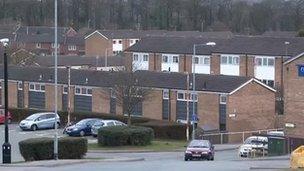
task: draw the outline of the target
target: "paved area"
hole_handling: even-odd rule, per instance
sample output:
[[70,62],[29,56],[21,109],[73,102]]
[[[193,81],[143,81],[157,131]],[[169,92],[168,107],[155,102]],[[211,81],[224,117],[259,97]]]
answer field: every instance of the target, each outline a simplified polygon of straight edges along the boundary
[[[25,139],[31,138],[44,137],[54,137],[54,129],[43,130],[31,131],[23,131],[19,128],[17,124],[10,124],[9,127],[9,142],[11,143],[12,147],[12,160],[13,162],[24,161],[22,157],[19,152],[19,148],[18,143],[19,142]],[[4,142],[4,124],[0,125],[0,146],[1,144],[1,147]],[[65,136],[61,133],[63,132],[62,129],[58,129],[58,131],[59,137]],[[0,160],[2,163],[2,150],[0,156]]]

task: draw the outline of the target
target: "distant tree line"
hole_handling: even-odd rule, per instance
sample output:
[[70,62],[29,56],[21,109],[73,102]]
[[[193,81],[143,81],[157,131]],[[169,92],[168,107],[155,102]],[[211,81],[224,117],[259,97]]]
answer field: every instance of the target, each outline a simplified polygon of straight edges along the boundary
[[[239,33],[261,33],[268,30],[297,31],[304,27],[304,0],[213,0],[58,0],[59,6],[59,26],[71,26],[77,29],[84,27],[89,27],[93,29],[155,29],[178,30],[199,30],[203,31],[220,30],[229,30]],[[53,21],[54,7],[54,0],[0,0],[0,19],[2,22],[15,21],[22,23],[22,25],[52,25]]]

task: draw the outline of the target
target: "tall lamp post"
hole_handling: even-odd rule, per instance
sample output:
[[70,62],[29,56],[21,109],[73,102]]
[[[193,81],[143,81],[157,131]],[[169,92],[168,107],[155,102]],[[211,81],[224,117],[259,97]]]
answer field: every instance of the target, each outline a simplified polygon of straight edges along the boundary
[[194,120],[196,120],[197,116],[196,112],[195,111],[195,101],[194,97],[196,96],[196,92],[194,91],[196,91],[195,76],[195,65],[196,51],[196,47],[203,46],[212,46],[212,47],[216,45],[216,43],[214,42],[207,42],[209,43],[201,44],[194,44],[193,47],[192,65],[193,78],[192,83],[192,99],[193,103],[192,101],[193,106],[192,111],[192,121],[193,119],[192,128],[193,128],[192,133],[192,138],[194,141],[195,137],[195,124]]
[[55,19],[55,64],[55,69],[54,73],[55,77],[55,92],[54,94],[55,98],[54,113],[56,114],[55,119],[55,126],[54,143],[54,160],[58,160],[58,138],[57,125],[58,127],[57,120],[57,98],[58,90],[57,92],[58,87],[57,82],[57,72],[58,68],[57,68],[58,50],[57,32],[57,0],[55,0],[54,8],[55,12],[54,21]]
[[6,51],[9,41],[8,37],[3,39],[0,40],[0,41],[3,45],[4,49],[4,61],[3,59],[4,67],[4,88],[5,98],[4,102],[5,110],[5,141],[3,145],[2,144],[2,149],[3,163],[11,163],[11,144],[9,143],[9,139],[8,120],[8,70],[7,53]]

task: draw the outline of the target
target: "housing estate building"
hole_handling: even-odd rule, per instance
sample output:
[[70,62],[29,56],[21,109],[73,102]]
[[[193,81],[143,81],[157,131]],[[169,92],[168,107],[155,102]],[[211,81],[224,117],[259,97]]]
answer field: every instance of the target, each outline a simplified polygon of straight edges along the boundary
[[[169,120],[173,121],[186,119],[187,101],[189,102],[189,118],[192,114],[193,102],[199,119],[198,125],[203,128],[225,131],[240,131],[275,128],[275,90],[254,78],[237,76],[197,74],[195,78],[197,83],[195,91],[192,91],[190,84],[187,87],[187,74],[181,73],[171,73],[144,71],[136,71],[135,74],[139,87],[143,87],[149,90],[149,98],[137,104],[136,110],[134,110],[133,115],[139,117],[145,117],[160,120]],[[111,72],[80,70],[71,70],[71,89],[70,98],[72,111],[81,111],[103,113],[109,113],[119,115],[125,114],[122,107],[116,100],[116,96],[111,93],[111,88],[115,86],[119,78],[119,72]],[[9,69],[9,106],[15,108],[32,108],[48,110],[53,110],[54,101],[53,68],[30,67],[24,68],[11,66]],[[59,110],[66,110],[68,97],[67,80],[67,69],[59,69],[58,76],[59,87],[58,90],[58,104]],[[190,91],[186,89],[190,85]],[[1,79],[4,74],[0,73]],[[189,84],[193,81],[190,79]]]
[[304,81],[304,53],[302,53],[292,58],[284,63],[284,91],[285,123],[285,131],[288,136],[303,138],[304,136],[303,129],[304,131],[304,104],[303,106],[304,98],[304,87],[303,89]]
[[[14,37],[11,41],[11,47],[16,50],[20,49],[24,49],[38,55],[54,55],[55,51],[54,36],[54,27],[36,26],[21,26],[16,29],[13,33]],[[58,54],[63,55],[84,55],[84,35],[78,35],[76,31],[72,28],[68,27],[58,27]]]
[[[283,63],[290,58],[304,51],[304,38],[289,38],[267,37],[234,36],[234,37],[226,39],[202,38],[176,37],[154,37],[144,38],[136,44],[125,51],[126,63],[126,69],[131,70],[167,71],[174,72],[192,72],[205,74],[218,75],[228,75],[254,77],[277,90],[276,96],[277,102],[277,113],[283,114],[283,91],[282,87],[283,81]],[[197,44],[194,59],[193,56],[193,44]],[[216,46],[205,46],[209,42],[215,42]]]
[[118,54],[122,52],[126,49],[138,42],[141,39],[145,37],[153,37],[157,36],[164,37],[200,37],[217,38],[221,38],[226,39],[231,37],[234,35],[230,32],[225,31],[221,32],[210,32],[188,31],[177,31],[155,30],[97,30],[89,34],[85,38],[85,56],[105,56],[107,55],[112,56]]

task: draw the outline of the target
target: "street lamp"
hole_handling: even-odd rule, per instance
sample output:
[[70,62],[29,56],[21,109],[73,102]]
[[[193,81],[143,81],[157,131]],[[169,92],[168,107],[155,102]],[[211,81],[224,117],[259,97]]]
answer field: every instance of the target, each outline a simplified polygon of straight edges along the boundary
[[0,40],[4,48],[4,61],[3,59],[4,67],[4,88],[5,98],[4,102],[5,110],[5,141],[3,145],[2,144],[2,149],[3,163],[11,163],[11,143],[10,145],[9,140],[8,121],[8,70],[7,57],[7,53],[6,51],[9,41],[8,37]]
[[[58,52],[57,54],[58,48],[57,31],[57,22],[58,24],[57,18],[58,20],[57,13],[57,0],[55,0],[54,8],[55,12],[54,21],[55,19],[55,64],[55,69],[54,73],[55,77],[54,83],[55,81],[55,91],[54,95],[55,100],[54,113],[57,115],[57,96],[58,90],[57,92],[58,87],[57,82],[57,74],[58,70],[57,66]],[[54,143],[54,160],[58,160],[58,137],[57,126],[58,126],[57,122],[57,118],[55,115],[55,126]]]
[[[192,65],[193,69],[192,72],[193,72],[192,76],[193,74],[192,89],[192,99],[193,103],[192,101],[193,106],[192,111],[192,121],[193,119],[192,128],[193,128],[192,133],[192,138],[194,141],[195,137],[195,126],[194,122],[195,118],[197,118],[195,111],[195,101],[194,96],[196,95],[195,90],[196,92],[195,77],[195,63],[196,51],[196,47],[203,46],[212,46],[212,47],[216,45],[216,43],[214,42],[207,42],[209,43],[201,44],[194,44],[193,47]],[[186,119],[189,120],[189,118]]]

